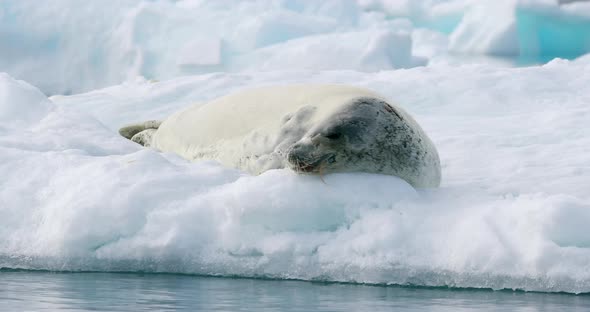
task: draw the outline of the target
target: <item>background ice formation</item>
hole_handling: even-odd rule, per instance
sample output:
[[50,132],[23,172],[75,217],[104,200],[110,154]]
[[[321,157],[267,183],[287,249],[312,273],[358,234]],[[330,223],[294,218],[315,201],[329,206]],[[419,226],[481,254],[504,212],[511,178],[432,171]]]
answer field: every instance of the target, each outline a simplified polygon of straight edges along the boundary
[[590,51],[590,3],[582,1],[560,6],[555,1],[475,0],[332,0],[321,1],[281,0],[236,1],[232,0],[202,1],[198,0],[172,1],[105,0],[101,1],[57,0],[40,6],[37,0],[20,0],[0,2],[0,69],[37,86],[47,94],[65,94],[82,92],[120,83],[138,76],[160,80],[187,75],[221,71],[316,70],[342,70],[375,71],[414,67],[438,61],[448,55],[461,55],[453,59],[464,61],[478,55],[520,57],[522,62],[547,61],[555,57],[574,58]]
[[[590,196],[587,190],[590,182],[590,66],[589,47],[590,3],[578,2],[560,6],[550,1],[408,1],[92,1],[56,0],[42,7],[37,0],[0,1],[0,72],[0,108],[0,268],[166,272],[430,286],[509,288],[540,291],[590,292]],[[211,162],[189,163],[174,155],[143,148],[118,136],[117,129],[125,123],[161,118],[191,103],[205,101],[243,88],[299,82],[345,83],[370,88],[394,100],[414,115],[436,144],[442,159],[443,183],[440,189],[416,190],[395,177],[364,174],[333,174],[321,179],[276,169],[255,177]],[[515,65],[545,63],[522,68]]]

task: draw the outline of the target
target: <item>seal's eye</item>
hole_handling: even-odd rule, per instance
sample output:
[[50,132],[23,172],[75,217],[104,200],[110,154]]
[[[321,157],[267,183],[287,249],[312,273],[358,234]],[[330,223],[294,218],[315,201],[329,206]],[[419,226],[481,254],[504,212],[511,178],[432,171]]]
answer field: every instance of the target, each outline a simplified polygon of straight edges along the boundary
[[326,134],[325,137],[331,140],[336,140],[338,139],[343,135],[339,132],[333,132]]

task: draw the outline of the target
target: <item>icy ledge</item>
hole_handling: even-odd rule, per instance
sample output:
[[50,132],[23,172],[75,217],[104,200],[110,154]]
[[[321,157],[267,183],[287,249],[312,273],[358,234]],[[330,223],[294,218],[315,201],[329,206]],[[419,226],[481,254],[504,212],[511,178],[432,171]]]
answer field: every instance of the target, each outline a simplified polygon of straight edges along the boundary
[[[252,74],[217,74],[188,77],[156,83],[143,80],[75,96],[44,98],[36,88],[3,75],[0,81],[0,109],[2,113],[0,140],[0,267],[31,269],[167,272],[215,275],[434,286],[524,289],[539,291],[590,292],[590,241],[586,233],[590,222],[589,173],[588,94],[590,63],[585,59],[574,62],[555,61],[543,67],[504,69],[481,66],[421,68],[376,73],[342,72],[275,72]],[[209,162],[189,163],[173,155],[142,148],[117,136],[117,127],[126,122],[161,117],[193,101],[203,101],[244,87],[301,81],[349,83],[369,87],[399,102],[413,114],[435,141],[442,158],[444,178],[442,189],[417,191],[395,177],[364,174],[326,175],[323,180],[278,169],[255,177]]]

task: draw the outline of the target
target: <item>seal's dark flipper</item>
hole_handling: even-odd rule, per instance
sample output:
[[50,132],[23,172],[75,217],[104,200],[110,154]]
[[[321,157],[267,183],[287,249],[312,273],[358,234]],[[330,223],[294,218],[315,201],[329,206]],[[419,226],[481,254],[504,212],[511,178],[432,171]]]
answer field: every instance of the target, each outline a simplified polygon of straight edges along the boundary
[[161,121],[154,120],[150,120],[142,123],[130,125],[124,127],[119,130],[119,134],[124,137],[130,140],[132,139],[132,137],[141,132],[148,129],[154,129],[154,130],[158,129],[161,123]]

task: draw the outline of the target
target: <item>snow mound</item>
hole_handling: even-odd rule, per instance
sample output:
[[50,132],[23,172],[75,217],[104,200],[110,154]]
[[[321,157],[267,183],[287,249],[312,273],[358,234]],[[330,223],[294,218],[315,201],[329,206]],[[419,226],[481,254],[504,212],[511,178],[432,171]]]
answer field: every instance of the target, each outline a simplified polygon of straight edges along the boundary
[[[502,68],[478,65],[425,67],[373,73],[349,71],[309,71],[205,74],[159,82],[138,80],[76,96],[53,96],[56,109],[26,129],[8,128],[0,132],[0,232],[0,267],[33,269],[162,272],[370,283],[573,292],[590,292],[590,242],[585,234],[590,221],[589,164],[590,160],[589,106],[590,62],[583,58],[575,61],[555,60],[543,66],[522,68]],[[195,101],[205,101],[240,89],[273,84],[300,82],[343,83],[367,87],[383,94],[407,109],[430,135],[440,152],[443,170],[443,186],[437,190],[416,190],[395,177],[355,173],[328,175],[322,178],[297,175],[287,170],[273,170],[256,177],[209,162],[190,163],[174,155],[146,149],[120,137],[116,130],[125,123],[161,118]],[[22,87],[11,81],[11,93]]]
[[19,125],[37,122],[54,109],[53,103],[38,89],[23,81],[16,80],[5,73],[0,73],[0,122],[4,125],[16,123]]

